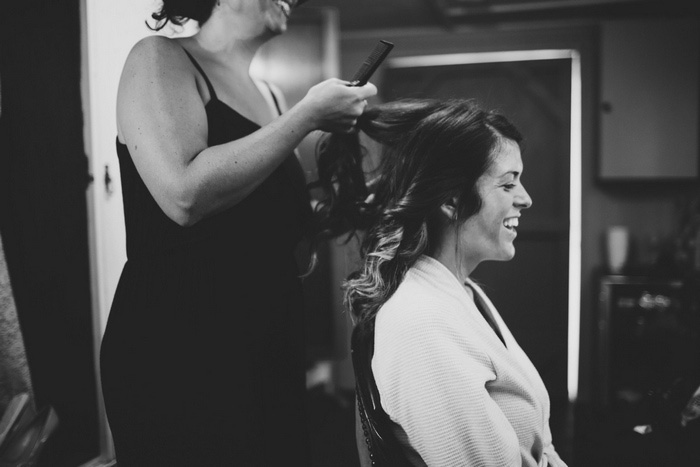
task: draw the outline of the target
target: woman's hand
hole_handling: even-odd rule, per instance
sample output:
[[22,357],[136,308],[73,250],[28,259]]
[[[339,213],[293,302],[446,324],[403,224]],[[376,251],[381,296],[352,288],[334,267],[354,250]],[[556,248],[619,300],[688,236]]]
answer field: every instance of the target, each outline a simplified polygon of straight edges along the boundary
[[358,119],[362,114],[367,103],[366,99],[377,94],[377,89],[373,84],[369,83],[361,87],[350,86],[348,81],[333,78],[322,82],[312,87],[298,105],[307,112],[314,128],[322,131],[347,133],[353,131]]

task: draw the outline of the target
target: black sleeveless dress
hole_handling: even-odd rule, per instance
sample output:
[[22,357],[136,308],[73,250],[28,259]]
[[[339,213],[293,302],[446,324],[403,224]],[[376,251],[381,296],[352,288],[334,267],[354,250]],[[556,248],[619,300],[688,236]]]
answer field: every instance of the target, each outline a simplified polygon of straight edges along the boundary
[[[101,374],[105,403],[119,467],[144,466],[308,466],[308,440],[304,406],[305,389],[304,332],[301,283],[293,251],[311,214],[303,172],[293,153],[255,190],[238,205],[187,228],[177,225],[161,211],[136,170],[126,146],[117,142],[125,210],[127,258],[112,306],[101,350]],[[210,146],[242,138],[260,128],[219,100],[211,84],[195,60],[190,57],[208,85],[211,99],[206,106]]]

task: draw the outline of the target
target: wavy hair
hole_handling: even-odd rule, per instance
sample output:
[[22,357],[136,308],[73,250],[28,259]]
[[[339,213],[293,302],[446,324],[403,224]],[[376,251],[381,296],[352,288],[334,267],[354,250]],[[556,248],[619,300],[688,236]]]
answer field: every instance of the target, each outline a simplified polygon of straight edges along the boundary
[[476,187],[477,180],[487,170],[504,139],[522,143],[522,136],[509,120],[496,112],[483,110],[472,100],[405,99],[367,108],[358,121],[357,128],[381,147],[378,169],[369,173],[364,168],[368,152],[360,143],[360,134],[329,134],[321,142],[317,155],[319,177],[318,184],[327,196],[316,205],[320,220],[316,227],[317,235],[334,236],[360,231],[364,233],[360,252],[363,265],[344,281],[345,304],[351,312],[355,324],[367,325],[372,333],[376,312],[393,294],[409,269],[421,255],[429,251],[431,240],[447,225],[440,215],[440,207],[455,198],[457,216],[453,224],[457,225],[480,210],[482,203]]
[[196,21],[201,25],[205,23],[210,17],[217,0],[162,0],[161,8],[150,16],[157,22],[153,27],[146,23],[150,29],[157,31],[161,29],[169,22],[178,26],[182,25],[191,19]]

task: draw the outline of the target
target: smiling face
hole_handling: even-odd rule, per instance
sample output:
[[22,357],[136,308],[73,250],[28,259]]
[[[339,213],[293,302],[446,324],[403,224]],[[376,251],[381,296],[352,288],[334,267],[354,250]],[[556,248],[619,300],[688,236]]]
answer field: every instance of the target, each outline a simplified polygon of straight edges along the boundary
[[513,258],[515,251],[513,242],[517,235],[518,223],[521,211],[531,206],[532,201],[520,180],[523,168],[519,146],[511,140],[502,139],[498,146],[491,165],[477,181],[477,189],[482,202],[481,210],[467,219],[459,228],[458,243],[459,260],[469,273],[482,261],[491,260],[505,261]]
[[213,15],[219,10],[219,14],[224,15],[230,22],[225,26],[236,32],[238,36],[243,37],[255,36],[264,38],[266,40],[283,33],[287,30],[288,20],[294,8],[297,4],[297,0],[222,0],[221,4],[214,7]]
[[297,0],[259,0],[260,7],[265,19],[265,24],[268,30],[274,34],[283,34],[287,29],[287,22],[293,8],[297,4]]

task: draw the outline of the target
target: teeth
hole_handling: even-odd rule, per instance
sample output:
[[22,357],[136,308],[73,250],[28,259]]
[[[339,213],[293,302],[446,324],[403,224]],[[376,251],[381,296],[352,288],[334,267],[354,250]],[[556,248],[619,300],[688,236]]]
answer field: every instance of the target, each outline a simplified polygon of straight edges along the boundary
[[518,218],[509,218],[504,221],[504,226],[509,229],[518,227],[519,223],[519,222]]
[[291,9],[290,5],[286,2],[282,0],[278,0],[274,3],[282,10],[285,15],[285,16],[289,16],[291,11]]

